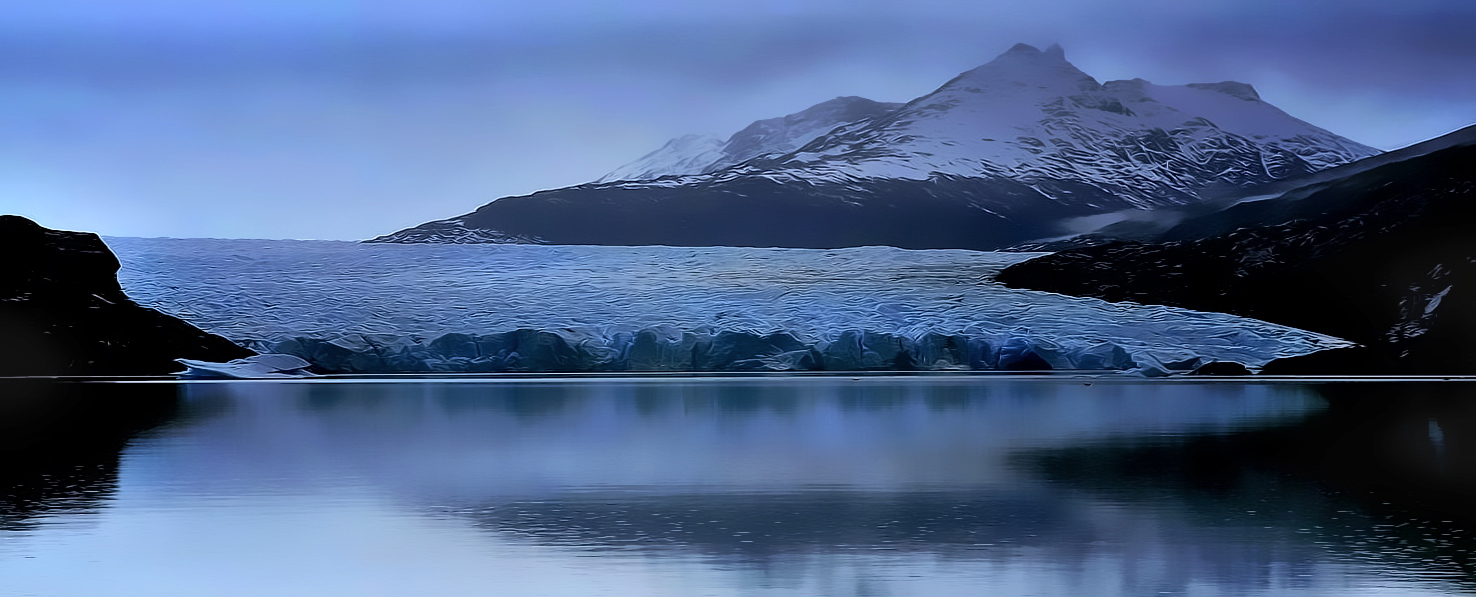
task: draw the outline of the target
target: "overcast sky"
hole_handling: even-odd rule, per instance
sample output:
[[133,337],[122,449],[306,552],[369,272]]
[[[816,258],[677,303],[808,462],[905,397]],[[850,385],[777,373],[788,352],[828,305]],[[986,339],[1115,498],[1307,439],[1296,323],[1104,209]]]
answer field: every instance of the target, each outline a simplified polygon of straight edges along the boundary
[[783,115],[844,94],[900,103],[931,91],[953,76],[993,58],[1017,42],[1064,45],[1069,60],[1101,81],[1139,77],[1163,84],[1236,80],[1253,84],[1265,100],[1308,122],[1381,149],[1395,149],[1476,122],[1476,3],[1468,0],[909,0],[755,0],[723,3],[677,0],[18,0],[0,4],[0,212],[24,214],[45,226],[126,236],[360,239],[463,213],[496,198],[587,182],[686,133],[732,134],[753,120]]

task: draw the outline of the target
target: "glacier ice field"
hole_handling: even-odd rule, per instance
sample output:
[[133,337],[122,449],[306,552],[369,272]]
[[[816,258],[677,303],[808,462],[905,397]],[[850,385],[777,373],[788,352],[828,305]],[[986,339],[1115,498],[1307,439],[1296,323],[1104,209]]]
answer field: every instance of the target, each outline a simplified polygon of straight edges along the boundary
[[1097,300],[1006,288],[991,281],[1001,268],[1039,254],[865,247],[830,250],[720,247],[374,244],[328,241],[138,238],[105,238],[122,263],[119,281],[134,300],[259,351],[297,355],[325,371],[342,373],[825,370],[1125,370],[1153,375],[1188,369],[1207,361],[1235,361],[1256,369],[1272,359],[1350,345],[1341,339],[1231,315]]

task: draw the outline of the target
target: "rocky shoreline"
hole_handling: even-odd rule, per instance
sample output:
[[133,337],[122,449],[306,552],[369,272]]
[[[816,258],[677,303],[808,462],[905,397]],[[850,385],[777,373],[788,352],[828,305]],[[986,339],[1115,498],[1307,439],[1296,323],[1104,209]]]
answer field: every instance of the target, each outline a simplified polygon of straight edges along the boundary
[[223,362],[256,354],[217,335],[207,333],[179,319],[136,304],[122,291],[117,279],[118,259],[96,234],[47,229],[22,216],[0,215],[0,253],[6,257],[0,265],[0,364],[0,376],[110,376],[169,375],[184,369],[174,359],[183,358]]

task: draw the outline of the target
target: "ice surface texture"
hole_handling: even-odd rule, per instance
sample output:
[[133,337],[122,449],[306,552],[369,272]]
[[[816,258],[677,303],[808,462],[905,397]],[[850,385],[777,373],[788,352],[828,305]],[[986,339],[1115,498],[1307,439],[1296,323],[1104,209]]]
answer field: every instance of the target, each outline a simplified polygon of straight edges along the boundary
[[260,351],[293,354],[332,372],[665,371],[959,369],[1140,369],[1151,373],[1192,367],[1196,360],[1230,360],[1258,367],[1271,359],[1348,345],[1334,338],[1229,315],[1103,301],[1006,288],[990,281],[1001,268],[1036,254],[870,247],[830,250],[794,249],[501,245],[410,245],[307,241],[108,238],[124,265],[118,278],[132,298]]

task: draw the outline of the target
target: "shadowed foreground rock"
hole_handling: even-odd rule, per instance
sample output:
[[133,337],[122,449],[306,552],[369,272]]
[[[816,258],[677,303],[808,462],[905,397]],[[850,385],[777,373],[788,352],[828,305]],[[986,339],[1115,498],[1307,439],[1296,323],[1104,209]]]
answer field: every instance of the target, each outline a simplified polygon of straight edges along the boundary
[[174,358],[221,361],[249,356],[255,353],[168,315],[137,305],[123,293],[116,276],[120,262],[96,234],[51,230],[20,216],[0,216],[0,319],[0,376],[123,375],[166,375],[183,369]]

